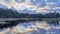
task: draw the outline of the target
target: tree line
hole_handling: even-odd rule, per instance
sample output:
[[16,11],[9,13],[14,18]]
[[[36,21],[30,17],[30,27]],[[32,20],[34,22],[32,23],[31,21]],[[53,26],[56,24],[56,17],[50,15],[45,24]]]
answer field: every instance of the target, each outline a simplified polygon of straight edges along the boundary
[[44,15],[42,14],[34,14],[24,13],[20,13],[16,11],[14,11],[11,9],[4,9],[0,8],[0,18],[59,18],[60,16],[60,14],[56,12],[52,13],[48,13]]

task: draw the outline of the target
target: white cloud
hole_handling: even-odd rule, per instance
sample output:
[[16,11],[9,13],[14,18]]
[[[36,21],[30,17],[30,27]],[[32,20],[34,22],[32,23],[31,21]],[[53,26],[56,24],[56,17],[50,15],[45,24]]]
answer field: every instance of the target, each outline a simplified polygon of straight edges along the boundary
[[[19,10],[23,10],[27,8],[28,10],[32,10],[32,11],[36,10],[36,12],[49,12],[48,10],[50,10],[51,9],[51,5],[50,5],[51,3],[49,4],[49,2],[48,3],[46,2],[46,5],[44,7],[40,7],[41,3],[37,3],[36,5],[33,5],[32,2],[31,2],[32,0],[23,0],[23,2],[20,2],[20,1],[22,1],[22,0],[18,0],[19,2],[16,2],[16,0],[9,0],[8,4],[7,1],[4,0],[0,0],[0,4],[2,4],[8,7],[8,8],[12,8],[12,7],[19,11]],[[33,1],[36,1],[36,0],[33,0]],[[2,3],[2,2],[4,2]],[[43,5],[43,3],[42,4]],[[20,2],[20,3],[19,3]],[[38,6],[39,6],[39,7]],[[55,8],[55,7],[54,8]]]

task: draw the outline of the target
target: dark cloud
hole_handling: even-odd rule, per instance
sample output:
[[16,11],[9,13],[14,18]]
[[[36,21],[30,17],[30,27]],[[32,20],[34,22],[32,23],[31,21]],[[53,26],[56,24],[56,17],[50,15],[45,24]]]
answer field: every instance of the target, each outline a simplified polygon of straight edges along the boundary
[[46,0],[34,0],[36,1],[31,0],[32,5],[38,5],[38,7],[43,7],[47,5],[45,1]]
[[19,2],[24,2],[26,0],[15,0],[15,1],[21,3]]
[[49,4],[49,6],[53,8],[54,7],[60,7],[60,3],[52,3],[54,4]]
[[36,1],[32,0],[31,0],[32,4],[34,4],[35,5],[40,3],[41,2],[46,2],[43,0],[34,0]]
[[47,2],[59,2],[60,0],[47,0]]
[[5,0],[6,3],[11,3],[11,1],[9,0]]
[[43,7],[47,5],[46,2],[40,2],[38,6],[39,7]]

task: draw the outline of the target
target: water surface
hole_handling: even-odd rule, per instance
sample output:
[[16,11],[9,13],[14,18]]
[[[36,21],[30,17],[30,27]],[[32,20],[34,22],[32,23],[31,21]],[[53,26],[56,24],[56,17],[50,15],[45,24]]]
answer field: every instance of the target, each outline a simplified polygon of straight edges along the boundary
[[11,28],[5,28],[7,29],[4,28],[3,32],[1,29],[0,33],[3,34],[59,34],[60,32],[60,26],[56,24],[52,24],[54,23],[50,24],[46,21],[28,21],[30,22],[26,22],[20,23],[17,25]]

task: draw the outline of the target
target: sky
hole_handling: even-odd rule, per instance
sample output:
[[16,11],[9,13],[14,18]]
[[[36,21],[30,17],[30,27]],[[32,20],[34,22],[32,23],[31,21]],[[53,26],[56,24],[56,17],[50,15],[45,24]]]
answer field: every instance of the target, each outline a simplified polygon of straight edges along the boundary
[[[60,13],[60,0],[0,0],[0,8],[6,8],[16,10],[19,12],[28,13],[40,13],[45,12],[43,13],[48,12],[46,13],[51,12],[55,12],[55,11]],[[26,10],[26,11],[25,12],[25,10]]]

